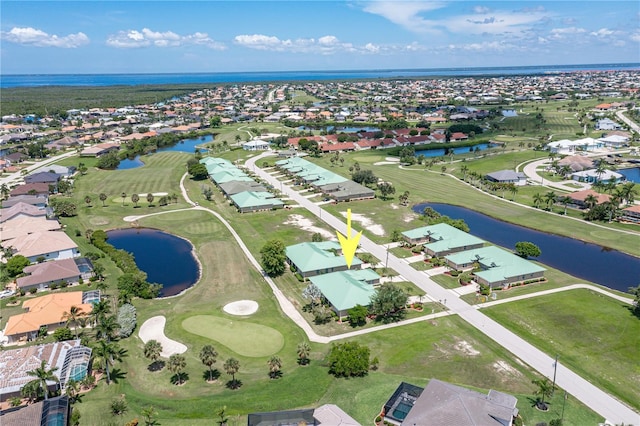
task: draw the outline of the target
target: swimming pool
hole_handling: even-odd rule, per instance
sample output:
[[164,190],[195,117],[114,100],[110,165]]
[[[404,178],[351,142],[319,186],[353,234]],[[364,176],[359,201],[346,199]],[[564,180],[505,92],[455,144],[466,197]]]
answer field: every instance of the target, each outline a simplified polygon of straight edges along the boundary
[[399,402],[397,406],[393,409],[392,416],[396,419],[400,420],[404,420],[409,412],[413,407],[413,404],[411,404],[404,402]]

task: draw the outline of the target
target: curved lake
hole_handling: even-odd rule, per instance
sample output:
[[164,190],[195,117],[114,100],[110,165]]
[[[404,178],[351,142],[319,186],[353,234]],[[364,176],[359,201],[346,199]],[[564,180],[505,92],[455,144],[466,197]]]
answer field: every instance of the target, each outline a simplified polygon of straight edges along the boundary
[[501,221],[488,216],[462,207],[445,204],[433,203],[423,203],[412,207],[413,211],[421,214],[425,207],[431,207],[439,213],[455,219],[463,219],[469,227],[471,234],[492,243],[503,247],[508,250],[513,250],[518,241],[529,241],[537,245],[541,250],[541,256],[535,259],[544,264],[579,278],[625,292],[632,286],[637,286],[640,275],[640,259],[633,256],[592,243],[588,243],[575,239],[546,233]]
[[122,249],[133,254],[138,268],[148,274],[147,282],[163,284],[160,296],[170,296],[178,294],[196,283],[199,278],[199,265],[192,252],[193,246],[187,241],[174,235],[150,228],[131,228],[108,231],[108,243],[119,249]]
[[[208,135],[197,138],[182,140],[173,145],[160,148],[154,152],[183,152],[193,154],[197,146],[205,144],[213,141],[213,135]],[[120,161],[119,165],[115,170],[123,170],[136,168],[144,165],[138,154],[135,158],[131,159],[126,158]]]

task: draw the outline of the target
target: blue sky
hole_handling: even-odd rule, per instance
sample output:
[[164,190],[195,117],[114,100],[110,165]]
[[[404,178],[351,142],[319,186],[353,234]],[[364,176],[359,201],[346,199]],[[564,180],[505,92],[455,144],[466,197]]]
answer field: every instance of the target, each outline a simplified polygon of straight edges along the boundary
[[338,70],[538,65],[640,62],[640,4],[637,0],[621,1],[349,1],[125,1],[10,1],[0,0],[0,70],[2,74],[63,73],[125,73]]

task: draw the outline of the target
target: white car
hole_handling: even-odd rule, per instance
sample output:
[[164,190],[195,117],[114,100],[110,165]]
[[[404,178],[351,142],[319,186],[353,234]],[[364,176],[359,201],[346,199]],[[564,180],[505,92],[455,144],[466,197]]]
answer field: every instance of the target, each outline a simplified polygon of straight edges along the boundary
[[16,292],[13,290],[2,290],[4,291],[0,291],[0,299],[6,298],[11,296]]

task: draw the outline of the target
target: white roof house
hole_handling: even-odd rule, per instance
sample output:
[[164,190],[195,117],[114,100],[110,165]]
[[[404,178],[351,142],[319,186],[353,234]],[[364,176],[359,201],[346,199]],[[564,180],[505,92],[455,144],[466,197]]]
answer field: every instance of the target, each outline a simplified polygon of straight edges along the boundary
[[615,148],[623,146],[628,144],[629,138],[625,136],[617,135],[611,135],[609,136],[597,139],[601,142],[606,146]]
[[572,141],[566,139],[558,141],[550,142],[547,146],[552,153],[572,153],[576,151],[593,151],[600,148],[604,147],[604,143],[598,140],[591,138],[585,138]]
[[596,169],[590,169],[588,170],[578,171],[571,174],[571,179],[578,181],[590,182],[603,181],[608,181],[613,179],[617,182],[624,180],[624,176],[622,174],[609,170],[605,170],[599,174]]
[[270,143],[260,139],[255,139],[250,141],[249,141],[242,144],[243,150],[251,151],[266,150],[270,150]]

